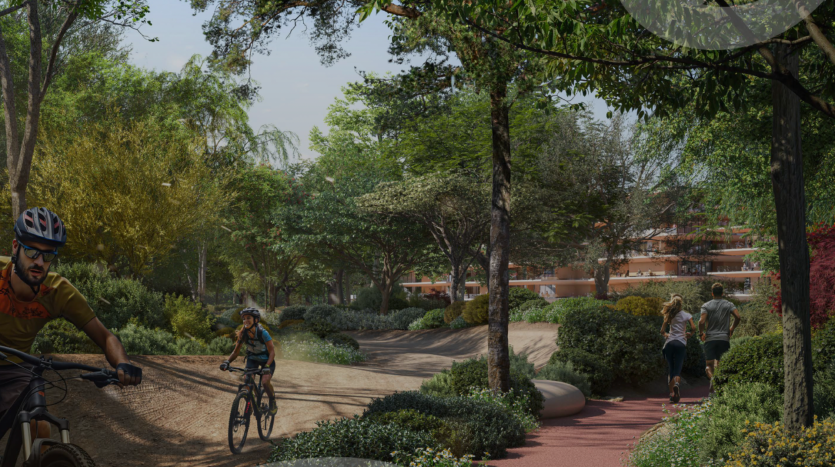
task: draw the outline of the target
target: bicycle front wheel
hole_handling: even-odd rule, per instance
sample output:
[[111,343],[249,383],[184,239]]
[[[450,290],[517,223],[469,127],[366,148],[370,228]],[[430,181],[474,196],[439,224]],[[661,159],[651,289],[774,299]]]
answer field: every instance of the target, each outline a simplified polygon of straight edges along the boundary
[[228,431],[228,440],[230,449],[233,454],[240,454],[245,443],[249,426],[250,418],[252,411],[252,404],[246,392],[240,392],[235,397],[230,415]]
[[[275,416],[269,413],[269,403],[266,404],[266,409],[262,412],[258,421],[258,430],[260,439],[264,441],[268,441],[272,430]],[[262,389],[260,401],[269,399],[266,389]]]
[[76,445],[72,444],[56,444],[47,449],[42,456],[39,467],[95,467],[95,463],[92,459],[83,449]]

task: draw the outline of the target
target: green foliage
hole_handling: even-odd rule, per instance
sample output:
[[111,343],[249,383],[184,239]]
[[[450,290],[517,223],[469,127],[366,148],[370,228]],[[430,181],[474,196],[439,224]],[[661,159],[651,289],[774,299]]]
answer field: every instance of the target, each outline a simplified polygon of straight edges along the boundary
[[281,310],[280,321],[293,320],[297,320],[304,319],[308,307],[304,306],[289,306]]
[[424,329],[432,329],[439,328],[447,326],[446,325],[444,317],[445,313],[445,309],[439,308],[427,312],[422,319],[422,325]]
[[314,318],[316,319],[306,320],[301,325],[301,330],[312,333],[320,338],[324,338],[339,331],[339,329],[330,322],[320,318]]
[[650,297],[628,296],[619,300],[615,306],[615,309],[637,316],[659,316],[661,311],[663,299],[656,297]]
[[371,420],[383,425],[394,424],[411,431],[423,431],[432,432],[444,426],[444,421],[441,419],[432,415],[425,415],[413,409],[406,409],[393,412],[379,412],[369,415],[366,419]]
[[49,321],[40,331],[36,337],[32,347],[31,354],[38,354],[53,353],[60,354],[97,354],[103,352],[84,332],[78,329],[71,323],[63,319]]
[[524,444],[525,428],[519,421],[504,408],[488,402],[475,400],[460,396],[452,397],[437,397],[411,391],[397,393],[371,401],[362,417],[367,417],[380,412],[394,412],[406,409],[412,409],[423,414],[445,419],[459,419],[471,426],[472,437],[468,451],[477,456],[489,451],[491,459],[505,457],[507,448],[520,446]]
[[526,302],[539,299],[545,301],[539,294],[525,287],[510,287],[508,293],[508,309],[514,309]]
[[213,337],[212,329],[215,319],[198,303],[193,302],[190,298],[179,296],[169,295],[165,297],[165,314],[169,319],[176,334],[181,337],[192,337],[208,343]]
[[449,324],[453,322],[457,318],[462,315],[464,309],[467,303],[468,302],[462,301],[456,301],[447,306],[444,312],[444,321]]
[[434,374],[432,378],[423,382],[420,387],[420,392],[423,394],[440,397],[447,397],[456,396],[457,394],[452,385],[452,375],[450,371],[445,369],[438,373]]
[[427,312],[422,308],[405,308],[391,313],[390,315],[391,329],[404,330],[408,330],[410,324],[416,320],[423,319]]
[[76,262],[57,266],[54,271],[68,280],[84,296],[100,321],[109,329],[117,329],[126,325],[131,318],[135,318],[142,326],[168,328],[169,324],[164,313],[164,302],[163,295],[149,290],[138,281],[130,279],[116,279],[107,271],[94,264]]
[[225,337],[216,337],[210,340],[208,345],[198,340],[183,338],[179,338],[164,330],[154,330],[139,326],[134,323],[130,323],[116,333],[129,355],[229,355],[234,347],[234,341]]
[[318,421],[316,428],[311,431],[303,432],[284,440],[273,449],[267,462],[281,462],[309,458],[332,457],[366,459],[390,461],[392,451],[401,451],[412,452],[420,447],[438,446],[432,435],[425,431],[413,431],[393,423],[383,424],[369,418],[362,419],[356,416],[352,419],[346,418],[333,421]]
[[349,345],[334,344],[311,333],[281,330],[281,345],[282,359],[297,360],[324,363],[348,365],[364,361],[366,356],[357,349]]
[[831,361],[828,367],[822,369],[815,374],[813,390],[814,392],[814,404],[815,414],[820,418],[835,416],[835,361]]
[[511,322],[524,321],[533,323],[538,322],[545,322],[557,324],[561,324],[564,314],[569,310],[576,310],[581,312],[584,310],[595,310],[602,306],[611,304],[611,302],[588,297],[571,298],[559,299],[542,307],[533,306],[529,307],[520,307],[511,311],[510,318]]
[[830,318],[828,322],[821,328],[815,331],[812,340],[812,351],[814,368],[817,371],[829,368],[833,361],[835,361],[835,318]]
[[[511,396],[518,398],[527,397],[527,405],[526,409],[530,415],[537,417],[543,406],[543,397],[530,380],[534,373],[533,365],[528,362],[526,354],[516,355],[510,350],[510,376]],[[488,366],[486,356],[478,359],[471,359],[460,362],[454,362],[450,371],[450,381],[452,389],[458,395],[468,395],[471,388],[482,389],[487,389],[489,384],[488,377]]]
[[538,298],[529,300],[523,303],[517,307],[515,309],[523,312],[527,310],[539,308],[544,308],[550,304],[544,298],[540,297]]
[[816,420],[811,427],[806,427],[800,432],[788,430],[785,424],[755,424],[751,428],[745,441],[730,457],[729,461],[726,465],[733,467],[747,467],[751,465],[764,466],[831,466],[835,461],[835,417],[821,420]]
[[778,332],[782,324],[782,319],[780,315],[772,312],[772,306],[768,301],[769,297],[761,293],[762,287],[754,295],[750,301],[742,304],[738,309],[740,314],[741,322],[734,332],[734,337],[757,336],[771,333]]
[[476,296],[474,299],[467,302],[463,310],[462,315],[468,323],[477,325],[484,324],[488,322],[489,295],[487,294]]
[[449,327],[452,329],[461,329],[470,327],[474,326],[466,321],[463,316],[458,315],[458,317],[454,319],[450,324],[449,322]]
[[541,380],[545,380],[558,381],[570,384],[580,390],[586,398],[591,397],[592,393],[591,386],[589,379],[586,375],[575,370],[573,363],[569,361],[563,362],[558,361],[545,365],[536,375],[536,379]]
[[687,341],[686,346],[686,354],[682,370],[682,372],[698,377],[704,376],[706,363],[704,349],[695,331]]
[[352,337],[346,334],[340,333],[337,332],[326,336],[324,339],[334,345],[340,345],[353,348],[358,351],[360,347],[357,341]]
[[[370,309],[378,311],[381,309],[382,301],[382,295],[380,291],[377,287],[360,288],[357,292],[357,297],[351,305],[357,309]],[[406,300],[406,293],[402,286],[394,285],[389,298],[389,310],[400,310],[409,306]]]
[[753,337],[735,346],[723,356],[720,366],[715,374],[713,383],[717,393],[721,393],[728,384],[761,383],[774,387],[782,395],[784,388],[783,352],[783,337],[781,332],[762,336]]
[[341,313],[341,310],[331,305],[316,305],[307,309],[304,314],[303,319],[307,321],[316,320],[331,321],[333,317]]
[[728,458],[729,453],[735,450],[747,436],[742,430],[756,423],[771,423],[781,420],[783,407],[781,394],[772,386],[761,383],[731,383],[725,387],[724,391],[712,398],[709,411],[709,416],[703,417],[700,422],[704,436],[700,444],[700,459],[706,463],[712,459]]
[[612,367],[606,362],[594,355],[581,349],[562,349],[554,353],[550,358],[548,364],[550,365],[569,364],[573,367],[575,371],[587,376],[590,385],[590,389],[593,394],[600,395],[604,395],[614,380],[616,376]]
[[[616,377],[630,384],[645,384],[664,374],[666,367],[660,350],[663,346],[664,339],[658,331],[660,324],[659,320],[631,315],[604,307],[593,310],[569,310],[564,314],[557,342],[561,352],[570,349],[582,350],[591,354],[612,369],[616,369]],[[587,371],[578,361],[572,361],[577,369],[589,375],[591,379],[594,391],[606,388],[599,376]]]

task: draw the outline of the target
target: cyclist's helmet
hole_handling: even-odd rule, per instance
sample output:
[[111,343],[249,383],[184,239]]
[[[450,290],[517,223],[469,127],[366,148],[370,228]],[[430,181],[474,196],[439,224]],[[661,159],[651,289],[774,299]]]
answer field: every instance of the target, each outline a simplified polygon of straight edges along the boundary
[[240,315],[242,319],[245,315],[251,315],[256,322],[256,323],[260,321],[260,313],[258,309],[250,307],[251,308],[246,308],[241,311]]
[[66,232],[64,224],[56,214],[45,208],[30,208],[21,213],[14,226],[14,231],[17,239],[24,242],[28,241],[46,244],[57,248],[65,245],[67,238]]

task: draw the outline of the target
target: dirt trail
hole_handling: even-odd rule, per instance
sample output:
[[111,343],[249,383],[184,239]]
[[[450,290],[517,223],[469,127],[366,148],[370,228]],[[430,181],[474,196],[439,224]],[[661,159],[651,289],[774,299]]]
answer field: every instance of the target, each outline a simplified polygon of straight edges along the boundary
[[[100,390],[87,381],[68,380],[69,396],[62,402],[49,408],[52,413],[70,419],[71,441],[86,449],[99,466],[250,466],[265,463],[271,446],[259,440],[254,422],[242,454],[234,456],[229,452],[227,441],[228,417],[238,380],[217,368],[224,358],[216,356],[138,356],[131,359],[143,369],[143,384],[135,388],[108,387]],[[426,378],[460,360],[487,353],[486,326],[460,330],[394,331],[370,331],[352,332],[369,358],[365,363],[353,366],[333,365],[284,360],[277,361],[275,384],[279,407],[272,438],[285,437],[315,427],[315,421],[362,413],[367,402],[394,392],[417,389]],[[509,340],[515,351],[529,353],[537,368],[543,366],[555,349],[556,325],[511,323]],[[107,367],[102,355],[55,355],[54,359]],[[51,389],[46,394],[51,404],[61,399],[62,391]]]

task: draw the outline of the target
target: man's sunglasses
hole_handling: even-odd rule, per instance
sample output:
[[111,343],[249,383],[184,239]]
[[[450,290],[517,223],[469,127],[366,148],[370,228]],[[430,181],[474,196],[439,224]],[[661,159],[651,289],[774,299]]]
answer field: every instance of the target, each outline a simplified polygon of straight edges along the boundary
[[21,243],[17,243],[24,249],[23,254],[31,259],[36,259],[38,256],[43,255],[43,262],[50,262],[55,259],[58,255],[58,251],[52,251],[48,252],[40,250],[35,248],[29,247]]

